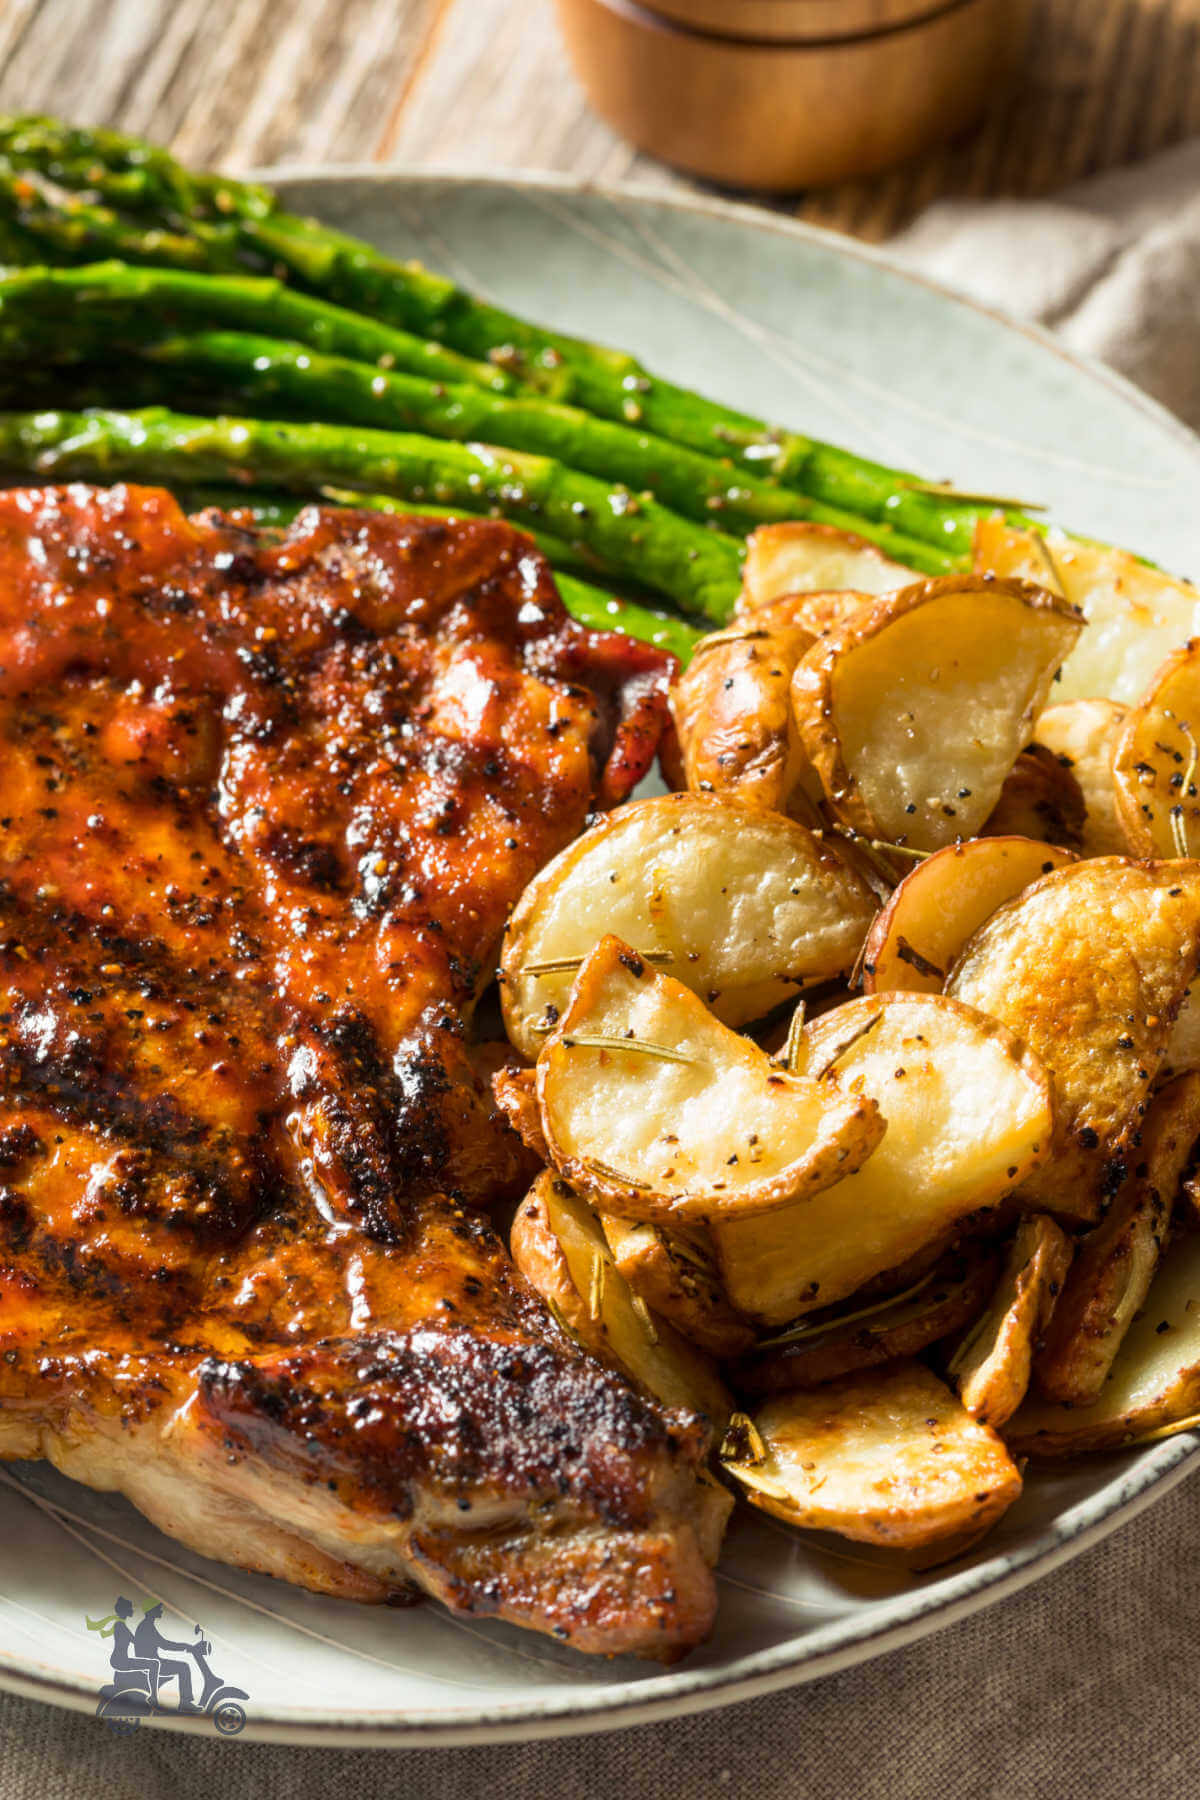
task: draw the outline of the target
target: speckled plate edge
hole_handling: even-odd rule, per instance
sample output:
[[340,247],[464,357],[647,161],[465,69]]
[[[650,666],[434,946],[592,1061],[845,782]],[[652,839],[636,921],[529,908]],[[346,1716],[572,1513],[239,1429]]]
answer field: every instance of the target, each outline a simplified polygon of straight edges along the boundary
[[[466,1708],[406,1712],[365,1708],[355,1720],[309,1708],[252,1717],[243,1741],[370,1748],[463,1745],[581,1734],[679,1717],[805,1683],[910,1644],[1015,1593],[1090,1548],[1163,1496],[1200,1465],[1200,1433],[1188,1433],[1149,1448],[1101,1492],[1074,1504],[1023,1543],[889,1605],[887,1621],[873,1624],[870,1607],[789,1642],[733,1659],[723,1667],[676,1671],[630,1686]],[[435,182],[464,187],[518,188],[561,195],[585,192],[622,204],[643,201],[809,242],[837,255],[870,264],[1028,338],[1121,397],[1195,455],[1200,474],[1200,439],[1170,412],[1109,368],[1065,348],[1047,331],[989,308],[911,270],[871,246],[745,204],[699,195],[679,195],[646,184],[604,185],[550,173],[445,171],[434,167],[405,172],[354,163],[316,168],[300,165],[255,172],[275,185],[335,186],[347,180],[403,189]],[[79,1711],[94,1711],[95,1690],[48,1667],[0,1651],[0,1689]],[[207,1722],[167,1718],[147,1722],[151,1727],[201,1735]]]

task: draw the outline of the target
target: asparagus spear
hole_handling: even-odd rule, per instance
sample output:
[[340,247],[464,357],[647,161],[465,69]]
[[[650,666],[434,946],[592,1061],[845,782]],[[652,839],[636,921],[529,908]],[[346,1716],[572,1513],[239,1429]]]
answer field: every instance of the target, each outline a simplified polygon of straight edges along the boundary
[[543,526],[594,548],[617,572],[720,624],[727,620],[739,587],[743,546],[736,541],[553,460],[480,445],[451,444],[406,434],[324,425],[178,415],[160,407],[136,411],[0,413],[0,468],[41,476],[158,479],[170,485],[209,481],[309,490],[328,485],[471,507],[490,506],[520,525]]
[[[415,263],[389,258],[366,243],[270,205],[264,190],[224,178],[190,176],[167,158],[143,194],[143,212],[133,225],[108,208],[123,255],[139,261],[172,262],[177,254],[166,226],[187,224],[211,255],[210,268],[229,267],[229,257],[253,267],[280,266],[307,289],[426,337],[434,337],[474,359],[499,362],[525,384],[610,419],[643,425],[654,435],[735,463],[842,510],[884,522],[957,556],[967,557],[979,507],[927,489],[918,479],[797,433],[791,433],[653,376],[631,355],[532,324],[481,299]],[[39,120],[39,144],[26,150],[27,163],[69,174],[92,145],[86,133],[72,133],[70,155],[52,160],[52,123]],[[137,161],[138,141],[95,138],[91,188],[103,191],[103,169],[118,174]],[[17,222],[54,240],[44,195],[27,217],[10,193],[9,206]],[[136,241],[146,212],[164,229],[164,242]],[[93,255],[101,240],[101,207],[91,204],[88,222]],[[78,229],[73,246],[58,251],[78,261],[84,239]],[[0,190],[35,179],[10,174]],[[5,128],[11,135],[28,122],[14,121]]]
[[295,291],[274,278],[239,275],[207,276],[178,270],[142,267],[111,260],[71,268],[16,267],[0,273],[0,347],[49,355],[105,354],[121,341],[139,342],[180,325],[246,330],[288,340],[375,368],[404,370],[436,380],[475,385],[499,393],[514,391],[516,383],[495,365],[473,361],[441,345]]
[[951,559],[885,526],[865,522],[752,478],[739,478],[716,461],[636,430],[536,396],[506,397],[461,383],[433,383],[411,375],[370,369],[362,364],[245,332],[198,332],[142,345],[141,355],[172,372],[163,386],[173,394],[181,376],[206,412],[214,402],[244,411],[424,433],[459,441],[480,441],[555,458],[591,475],[650,493],[675,512],[739,532],[763,523],[806,517],[871,535],[894,556],[932,573],[947,572]]
[[[703,633],[679,617],[613,594],[555,567],[554,581],[567,612],[578,622],[593,630],[618,630],[674,654],[685,667]],[[235,510],[249,512],[262,525],[288,525],[309,501],[307,497],[213,488],[180,491],[178,498],[189,513],[212,505],[226,512]],[[398,514],[454,519],[480,517],[463,508],[435,506],[428,503],[406,504],[389,497],[349,494],[338,503]]]

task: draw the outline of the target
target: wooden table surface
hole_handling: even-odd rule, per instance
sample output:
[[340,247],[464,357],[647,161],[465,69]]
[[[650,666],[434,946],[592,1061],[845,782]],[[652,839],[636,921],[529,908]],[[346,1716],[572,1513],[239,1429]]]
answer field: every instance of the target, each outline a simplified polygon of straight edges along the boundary
[[[171,145],[186,159],[238,169],[284,162],[370,161],[415,167],[560,169],[598,180],[682,184],[682,179],[639,155],[591,115],[559,45],[550,0],[0,0],[0,110],[51,111],[83,121],[113,123]],[[884,238],[937,195],[1038,195],[1097,170],[1128,163],[1200,130],[1200,0],[1037,0],[1025,80],[971,136],[879,178],[797,196],[784,207],[803,218],[875,239]]]

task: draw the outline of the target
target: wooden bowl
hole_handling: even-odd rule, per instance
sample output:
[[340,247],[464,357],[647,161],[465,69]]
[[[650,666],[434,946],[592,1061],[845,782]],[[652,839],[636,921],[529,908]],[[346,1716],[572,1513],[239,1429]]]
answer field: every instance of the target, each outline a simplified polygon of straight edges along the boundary
[[947,9],[947,0],[644,0],[648,11],[701,31],[736,39],[766,39],[797,42],[822,39],[839,39],[875,35]]
[[[629,0],[555,0],[568,53],[594,108],[614,129],[650,154],[693,174],[723,183],[766,191],[788,191],[876,172],[968,127],[1014,72],[1024,47],[1030,0],[872,0],[655,0],[655,11]],[[752,20],[758,36],[731,36],[731,27]],[[843,28],[838,36],[827,35],[835,15]],[[790,18],[792,36],[778,36]]]

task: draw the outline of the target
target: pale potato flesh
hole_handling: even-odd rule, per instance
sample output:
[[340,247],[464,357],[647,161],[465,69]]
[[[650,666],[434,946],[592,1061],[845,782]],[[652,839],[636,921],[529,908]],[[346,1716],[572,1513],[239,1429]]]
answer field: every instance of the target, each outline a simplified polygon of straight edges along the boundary
[[943,577],[885,596],[816,643],[799,662],[792,683],[792,701],[802,745],[822,783],[828,805],[840,822],[876,838],[931,851],[978,832],[997,803],[1006,776],[1030,738],[1055,674],[1082,626],[1066,603],[1029,584],[989,582],[973,577]]
[[1088,1405],[1070,1406],[1031,1396],[1007,1425],[1004,1436],[1015,1454],[1048,1457],[1073,1456],[1084,1452],[1116,1448],[1133,1439],[1195,1417],[1200,1411],[1200,1234],[1176,1237],[1163,1259],[1142,1308],[1125,1335],[1099,1396]]
[[1057,1103],[1053,1155],[1022,1184],[1030,1204],[1085,1223],[1098,1219],[1107,1185],[1129,1150],[1155,1078],[1166,1055],[1172,1024],[1200,959],[1200,863],[1191,861],[1144,863],[1109,857],[1075,863],[1043,878],[993,915],[969,943],[948,979],[947,992],[1000,1020],[1030,1047],[1052,1073]]
[[1162,666],[1143,702],[1129,713],[1113,749],[1112,778],[1119,820],[1131,854],[1169,858],[1200,853],[1200,638],[1174,653]]
[[909,872],[877,917],[868,936],[863,966],[864,991],[940,992],[955,961],[970,938],[996,910],[1042,876],[1074,860],[1070,853],[1026,837],[978,838],[940,850]]
[[768,1325],[778,1325],[851,1294],[873,1276],[900,1263],[968,1213],[992,1205],[1029,1175],[1049,1150],[1053,1121],[1048,1077],[1010,1034],[971,1009],[934,995],[890,994],[870,996],[839,1007],[808,1026],[800,1036],[798,1070],[817,1077],[836,1056],[828,1078],[841,1092],[870,1096],[888,1124],[882,1141],[859,1170],[794,1207],[762,1217],[713,1221],[713,1237],[726,1287],[738,1309]]
[[1076,646],[1064,662],[1061,683],[1055,687],[1055,700],[1105,698],[1126,704],[1138,703],[1164,658],[1200,631],[1200,593],[1189,583],[1174,579],[1125,552],[1083,542],[1056,531],[1041,533],[1009,527],[1000,515],[980,521],[976,528],[974,560],[978,572],[1032,580],[1052,588],[1080,609],[1088,622]]
[[606,1212],[661,1223],[771,1211],[829,1184],[867,1158],[883,1134],[883,1124],[873,1100],[842,1092],[832,1084],[785,1073],[755,1044],[719,1022],[688,987],[654,970],[618,939],[606,937],[579,970],[567,1010],[537,1059],[538,1096],[544,1134],[553,1164],[566,1179],[595,1197]]
[[1073,1247],[1069,1236],[1048,1215],[1031,1215],[1020,1223],[1000,1281],[986,1311],[966,1337],[948,1367],[965,1409],[974,1417],[998,1428],[1018,1409],[1029,1386],[1034,1349],[1053,1313],[1071,1262]]
[[918,1362],[902,1362],[810,1391],[783,1396],[767,1404],[753,1418],[767,1455],[759,1465],[728,1465],[753,1504],[793,1525],[832,1531],[861,1542],[910,1549],[951,1537],[978,1533],[995,1522],[1021,1493],[1021,1475],[1001,1440],[988,1426],[972,1419],[944,1383]]
[[736,610],[742,617],[787,595],[852,591],[864,598],[908,586],[919,577],[915,571],[890,559],[869,541],[824,524],[801,521],[759,527],[749,536],[743,574],[743,587]]
[[1115,1197],[1100,1226],[1082,1240],[1035,1366],[1039,1389],[1049,1399],[1081,1405],[1097,1398],[1132,1320],[1144,1302],[1167,1239],[1176,1198],[1200,1136],[1200,1072],[1181,1076],[1155,1095],[1142,1133],[1133,1173]]
[[[549,1028],[566,1007],[578,965],[605,933],[614,933],[697,993],[725,1023],[739,1025],[761,1016],[805,987],[851,969],[876,910],[872,892],[839,851],[796,822],[772,815],[753,815],[709,799],[682,794],[634,802],[616,810],[559,855],[527,888],[509,924],[501,953],[501,1002],[509,1038],[528,1058],[536,1057]],[[560,966],[545,973],[530,973],[548,962]]]
[[518,1210],[512,1225],[510,1250],[517,1267],[551,1305],[565,1327],[603,1361],[611,1363],[669,1407],[683,1407],[705,1415],[719,1434],[726,1424],[733,1403],[710,1360],[679,1337],[667,1323],[638,1306],[613,1257],[599,1223],[589,1206],[549,1169],[540,1175]]
[[1050,751],[1073,774],[1083,797],[1085,812],[1081,853],[1086,858],[1126,853],[1128,843],[1118,817],[1112,767],[1114,747],[1129,709],[1113,700],[1080,698],[1050,705],[1038,716],[1035,741]]

